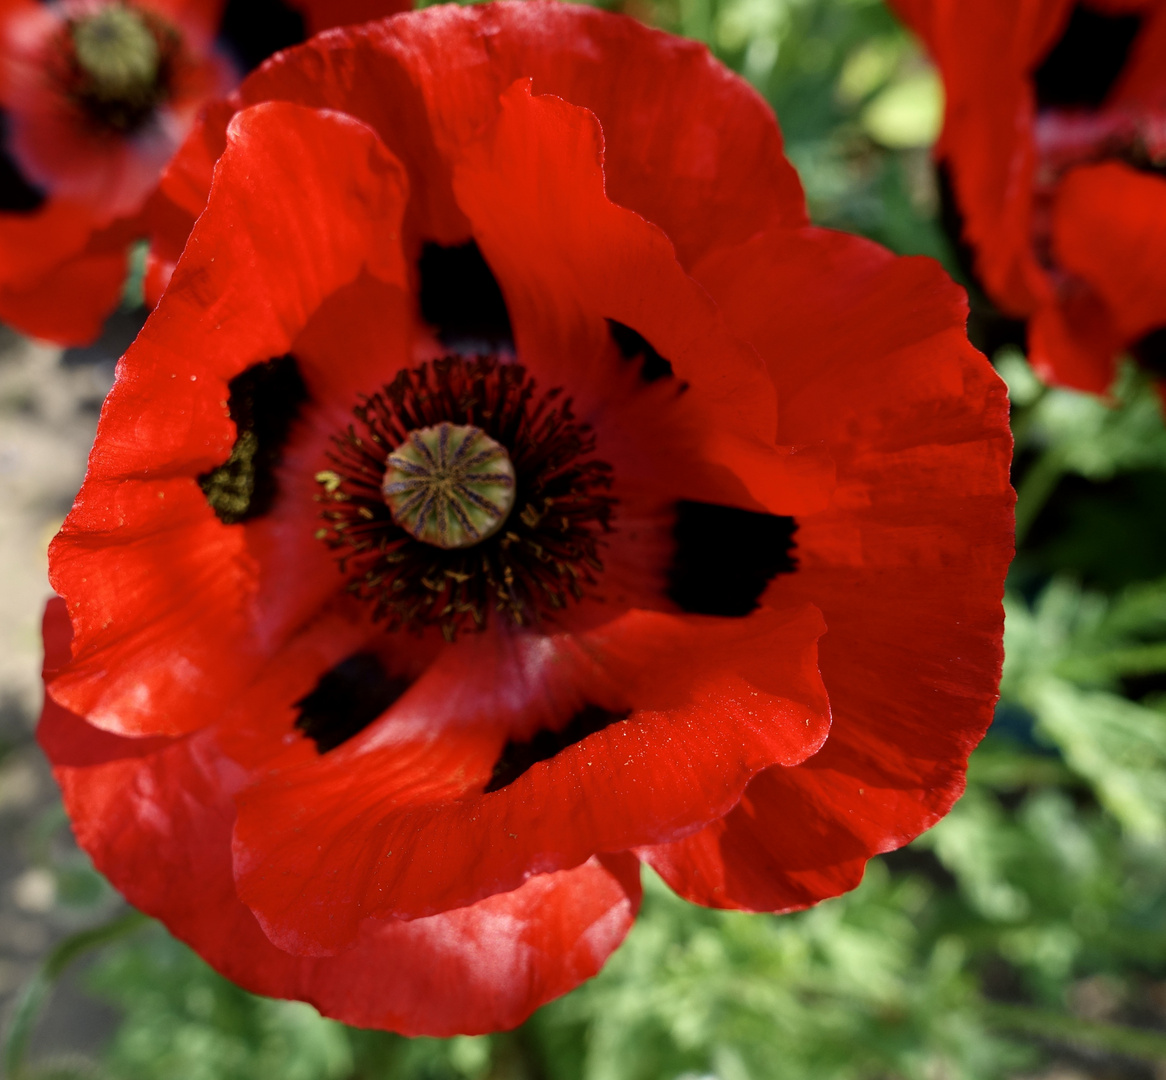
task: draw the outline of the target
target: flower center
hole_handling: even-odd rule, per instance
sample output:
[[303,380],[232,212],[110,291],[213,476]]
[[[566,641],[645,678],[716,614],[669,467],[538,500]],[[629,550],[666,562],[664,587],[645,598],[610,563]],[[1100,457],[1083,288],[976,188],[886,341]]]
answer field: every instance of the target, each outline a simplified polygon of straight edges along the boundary
[[589,426],[578,421],[559,388],[540,395],[522,366],[490,356],[451,356],[405,372],[353,410],[358,423],[334,438],[333,467],[317,474],[325,526],[316,535],[334,551],[351,593],[372,603],[374,619],[385,619],[390,629],[437,625],[450,640],[462,629],[483,628],[491,615],[526,627],[550,619],[597,584],[603,535],[608,531],[616,500],[610,496],[611,466],[594,458],[595,436]]
[[121,5],[111,5],[94,15],[76,22],[71,28],[78,64],[93,80],[96,88],[110,96],[126,96],[153,86],[158,72],[159,52],[157,41],[140,15]]
[[382,490],[395,522],[417,539],[444,549],[467,548],[493,535],[501,529],[515,502],[515,471],[505,449],[476,426],[444,423],[410,432],[407,439],[388,456]]
[[168,71],[178,41],[176,33],[148,15],[116,1],[69,24],[72,59],[71,70],[66,78],[66,92],[100,123],[119,132],[130,132],[142,126],[167,93]]

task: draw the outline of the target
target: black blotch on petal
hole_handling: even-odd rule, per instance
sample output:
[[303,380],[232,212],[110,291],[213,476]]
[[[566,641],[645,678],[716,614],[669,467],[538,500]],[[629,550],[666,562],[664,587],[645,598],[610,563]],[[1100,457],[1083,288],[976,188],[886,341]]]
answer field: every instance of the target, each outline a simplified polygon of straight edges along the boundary
[[276,51],[303,42],[307,36],[305,20],[300,12],[282,0],[228,0],[220,23],[219,40],[246,73],[251,71]]
[[408,687],[410,680],[397,676],[390,676],[377,656],[363,652],[352,655],[322,675],[311,692],[294,704],[300,712],[294,726],[315,742],[319,753],[326,753],[353,737],[375,720],[401,696]]
[[1142,368],[1160,378],[1166,378],[1166,325],[1150,332],[1145,335],[1130,347],[1130,352]]
[[17,213],[30,213],[40,208],[46,200],[46,193],[33,185],[26,179],[18,165],[7,151],[9,120],[6,112],[0,109],[0,212]]
[[544,730],[537,733],[531,740],[523,742],[510,741],[504,747],[484,792],[489,793],[502,789],[515,781],[535,764],[549,759],[568,747],[601,730],[628,717],[631,711],[615,713],[594,705],[587,705],[573,716],[565,728],[558,732]]
[[761,595],[775,575],[796,571],[793,535],[797,527],[794,518],[700,502],[682,501],[677,504],[677,514],[673,532],[676,548],[668,574],[668,597],[687,613],[733,617],[746,616],[756,608]]
[[456,350],[475,350],[512,344],[513,338],[510,317],[498,282],[475,241],[449,248],[430,242],[424,245],[418,264],[420,281],[419,301],[422,318],[436,329],[440,342]]
[[237,430],[236,440],[228,460],[222,465],[200,476],[198,482],[216,515],[226,524],[235,524],[261,516],[270,510],[277,493],[276,471],[292,426],[308,394],[295,358],[289,354],[247,368],[229,382],[228,410]]
[[1098,107],[1103,103],[1124,69],[1132,46],[1142,26],[1142,18],[1136,14],[1111,15],[1096,11],[1078,3],[1072,11],[1067,27],[1033,76],[1038,107]]
[[650,383],[674,375],[672,363],[661,356],[653,346],[639,333],[626,325],[608,318],[606,321],[613,340],[625,360],[640,360],[640,375],[643,380]]

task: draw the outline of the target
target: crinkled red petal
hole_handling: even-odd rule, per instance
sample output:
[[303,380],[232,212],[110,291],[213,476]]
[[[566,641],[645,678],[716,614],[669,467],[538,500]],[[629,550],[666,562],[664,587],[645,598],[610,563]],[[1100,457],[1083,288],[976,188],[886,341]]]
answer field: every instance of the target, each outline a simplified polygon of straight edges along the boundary
[[1043,306],[1030,319],[1028,330],[1029,360],[1038,375],[1047,382],[1097,394],[1105,394],[1111,386],[1117,370],[1117,359],[1123,343],[1107,307],[1097,294],[1075,282],[1056,303]]
[[291,349],[310,398],[284,447],[277,475],[280,495],[267,512],[242,526],[227,526],[245,531],[247,554],[253,562],[256,597],[251,614],[252,633],[260,634],[273,645],[307,622],[344,587],[346,580],[337,568],[335,555],[315,536],[322,524],[317,472],[332,466],[327,454],[335,449],[334,438],[352,422],[352,409],[361,395],[375,391],[409,363],[413,320],[408,295],[398,286],[364,272],[352,283],[337,290],[317,309]]
[[[259,576],[244,528],[222,525],[208,506],[195,478],[227,459],[235,434],[224,407],[229,379],[252,364],[285,354],[326,297],[366,271],[401,289],[406,277],[397,241],[405,188],[399,167],[370,129],[350,118],[275,102],[240,113],[232,123],[231,143],[218,168],[218,186],[175,274],[175,285],[130,350],[105,408],[86,481],[52,551],[52,580],[69,604],[77,637],[74,662],[53,684],[56,699],[101,726],[128,734],[175,734],[205,726],[279,647],[279,626],[263,626]],[[99,537],[100,557],[89,550]]]
[[[470,238],[449,187],[449,162],[491,122],[500,96],[516,79],[532,78],[534,94],[553,94],[596,114],[606,135],[605,164],[608,196],[664,229],[686,267],[716,246],[738,242],[769,223],[803,224],[804,202],[797,176],[783,155],[780,134],[770,109],[751,87],[710,58],[706,48],[582,6],[539,1],[535,3],[500,3],[465,7],[442,5],[373,26],[338,31],[282,55],[246,80],[238,93],[241,103],[282,98],[345,111],[368,121],[409,168],[413,194],[409,227],[415,237],[450,244]],[[171,167],[184,205],[197,207],[209,181],[208,165],[220,152],[224,117],[214,109]]]
[[[750,777],[773,762],[795,763],[818,749],[828,730],[828,704],[817,670],[816,638],[824,629],[814,608],[779,612],[763,609],[744,619],[724,620],[632,612],[592,633],[556,638],[537,637],[508,656],[481,639],[457,643],[377,723],[339,749],[314,759],[293,748],[285,767],[275,758],[255,785],[240,794],[234,846],[239,890],[273,941],[294,952],[324,953],[351,945],[365,917],[421,917],[515,888],[527,875],[576,866],[591,855],[674,838],[718,818],[733,806]],[[632,714],[535,764],[498,791],[484,792],[506,740],[525,735],[527,709],[539,709],[547,697],[573,711],[573,699]],[[289,717],[290,699],[273,685],[266,696],[274,709]]]
[[[230,859],[230,836],[234,810],[230,794],[246,775],[222,756],[209,732],[187,739],[129,739],[96,729],[48,698],[37,736],[53,764],[79,842],[102,872],[140,909],[157,917],[224,974],[256,993],[307,1000],[328,1016],[363,1027],[387,1028],[409,1035],[473,1034],[515,1027],[537,1008],[595,974],[631,927],[640,899],[638,862],[627,853],[597,857],[569,870],[533,877],[519,888],[458,910],[410,922],[370,921],[362,925],[357,945],[338,956],[316,959],[290,955],[272,946],[235,892]],[[46,667],[57,668],[68,660],[69,622],[63,601],[53,600],[45,613]]]
[[[1011,547],[1008,414],[1001,384],[963,336],[962,294],[927,260],[896,260],[871,244],[806,228],[773,125],[725,122],[730,98],[745,117],[756,100],[728,77],[682,104],[697,119],[720,109],[720,125],[669,121],[667,73],[710,64],[702,52],[598,13],[540,3],[435,11],[332,35],[271,63],[248,81],[240,101],[288,97],[366,119],[412,171],[409,206],[395,160],[358,120],[288,105],[263,105],[236,116],[206,211],[108,406],[90,480],[54,557],[55,577],[74,605],[78,655],[50,684],[53,696],[114,731],[188,736],[157,754],[159,774],[133,783],[183,786],[233,830],[235,888],[275,945],[308,956],[359,954],[371,926],[405,916],[419,957],[453,939],[486,938],[492,918],[542,902],[530,883],[572,879],[597,854],[641,848],[680,892],[713,904],[773,909],[800,906],[852,884],[869,854],[901,844],[945,812],[960,790],[966,756],[989,722],[1000,661],[1000,591]],[[497,627],[449,645],[377,632],[328,579],[325,549],[311,546],[310,464],[366,379],[382,381],[406,361],[412,328],[401,248],[478,239],[509,300],[519,352],[542,379],[612,361],[605,319],[628,323],[665,354],[704,411],[702,454],[744,487],[754,504],[798,515],[798,573],[776,578],[754,615],[729,621],[632,610],[582,620],[574,634],[524,634]],[[203,503],[193,477],[225,459],[233,434],[221,407],[232,374],[293,347],[319,404],[294,432],[282,473],[291,505],[248,527],[222,526]],[[337,662],[365,649],[412,685],[360,734],[324,754],[295,728],[304,697]],[[628,888],[605,883],[554,931],[533,932],[593,967],[626,926]],[[540,729],[563,730],[584,705],[627,716],[496,784],[496,767]],[[180,220],[198,213],[222,130],[211,122],[167,178]],[[651,87],[627,73],[631,97],[582,48],[657,56]],[[79,809],[99,819],[131,783],[127,773]],[[401,339],[372,335],[368,311],[383,311]],[[571,950],[595,919],[605,926],[596,949]],[[824,749],[829,712],[820,664],[840,719]],[[159,910],[186,908],[158,883]],[[815,453],[779,461],[774,442]],[[556,27],[569,44],[535,54]],[[647,189],[665,165],[679,180]],[[329,152],[309,154],[307,132]],[[814,824],[791,837],[800,814]]]
[[1166,323],[1166,178],[1139,172],[1118,161],[1076,168],[1059,185],[1053,209],[1053,247],[1058,263],[1090,284],[1106,304],[1118,334],[1127,343]]
[[[772,910],[803,906],[853,886],[867,857],[904,844],[944,814],[964,788],[964,762],[991,720],[1002,655],[1000,597],[1012,547],[1012,492],[1007,479],[1011,445],[1004,387],[963,335],[964,296],[929,259],[898,259],[859,238],[809,230],[765,236],[695,270],[737,331],[757,345],[778,387],[783,412],[778,436],[792,441],[824,440],[838,464],[838,484],[831,509],[798,519],[799,572],[775,580],[769,599],[814,598],[830,627],[821,644],[820,665],[831,699],[832,733],[821,753],[793,768],[774,768],[750,784],[742,804],[721,823],[690,839],[644,855],[681,894],[710,905]],[[750,290],[780,299],[771,305],[755,304]]]
[[[523,362],[546,380],[569,387],[589,416],[588,397],[612,382],[599,366],[611,349],[607,319],[639,331],[670,362],[676,378],[687,384],[700,413],[697,429],[704,435],[695,458],[730,469],[756,503],[775,513],[797,513],[824,505],[832,478],[828,461],[813,463],[773,444],[777,408],[772,386],[755,351],[728,334],[713,303],[677,263],[668,237],[636,214],[613,204],[605,194],[604,136],[593,113],[552,96],[532,96],[524,79],[502,94],[500,114],[490,133],[463,150],[453,169],[453,192],[504,292]],[[671,490],[696,470],[676,470],[677,454],[665,442],[663,471],[672,473]],[[686,492],[689,498],[723,494],[707,489]]]

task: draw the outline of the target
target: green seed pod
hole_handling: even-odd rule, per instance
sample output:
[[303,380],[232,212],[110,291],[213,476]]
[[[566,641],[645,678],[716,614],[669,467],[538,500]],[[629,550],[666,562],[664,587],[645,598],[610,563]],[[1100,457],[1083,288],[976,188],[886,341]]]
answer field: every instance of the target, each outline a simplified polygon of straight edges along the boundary
[[411,431],[406,441],[389,454],[381,489],[394,521],[417,539],[444,549],[467,548],[500,531],[514,505],[516,489],[514,469],[506,450],[477,427],[444,423]]

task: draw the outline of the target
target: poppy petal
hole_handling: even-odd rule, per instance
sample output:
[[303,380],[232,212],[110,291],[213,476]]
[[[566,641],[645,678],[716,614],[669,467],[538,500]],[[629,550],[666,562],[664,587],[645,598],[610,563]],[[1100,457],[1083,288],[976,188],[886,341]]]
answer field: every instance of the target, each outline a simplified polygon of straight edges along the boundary
[[[235,432],[224,410],[228,380],[250,365],[284,355],[325,296],[356,278],[363,268],[402,287],[405,274],[396,242],[404,196],[401,170],[368,128],[349,118],[276,102],[245,111],[232,122],[230,146],[217,168],[221,183],[196,229],[165,299],[131,349],[132,378],[120,378],[107,401],[85,485],[54,547],[54,582],[70,605],[77,638],[74,663],[52,686],[57,700],[114,732],[175,734],[203,726],[256,670],[272,645],[253,632],[249,610],[257,581],[243,530],[217,521],[195,479],[228,458]],[[85,536],[103,535],[105,555],[93,566]],[[208,309],[207,296],[222,298]]]
[[1166,231],[1166,188],[1157,168],[1166,140],[1161,111],[1166,92],[1166,10],[1154,0],[1077,3],[1072,0],[985,0],[973,7],[939,0],[891,0],[904,21],[922,37],[944,76],[945,125],[936,150],[951,199],[944,209],[947,227],[959,226],[986,294],[1005,313],[1028,320],[1029,359],[1044,381],[1104,395],[1109,390],[1122,352],[1165,322],[1161,283],[1164,273],[1153,237]]
[[[0,285],[0,320],[28,335],[53,341],[62,345],[86,345],[99,335],[107,317],[117,306],[122,295],[128,266],[127,254],[124,250],[88,250],[60,262],[45,275],[29,285]],[[69,297],[69,302],[62,302],[62,297]]]
[[75,257],[85,249],[95,230],[91,216],[84,207],[64,199],[49,199],[36,211],[28,214],[0,213],[0,263],[4,268],[4,287],[19,289],[32,286],[62,261]]
[[1074,169],[1059,186],[1053,209],[1053,241],[1056,258],[1063,267],[1085,279],[1104,300],[1122,340],[1138,339],[1149,330],[1166,325],[1166,179],[1135,170],[1121,163],[1111,162]]
[[516,345],[525,362],[581,388],[611,380],[596,379],[596,356],[603,357],[611,320],[635,330],[667,357],[676,378],[688,385],[701,410],[706,435],[700,457],[730,467],[760,505],[775,513],[799,513],[824,505],[831,478],[829,464],[779,451],[773,444],[776,411],[772,385],[755,353],[727,333],[714,305],[678,264],[668,237],[638,215],[614,204],[606,197],[602,131],[593,113],[553,96],[532,96],[529,80],[519,80],[502,95],[499,116],[491,134],[463,152],[452,174],[454,193],[488,262],[498,276],[515,328]]
[[[486,785],[509,731],[499,728],[497,715],[466,716],[465,705],[491,700],[475,688],[483,676],[513,688],[507,670],[486,669],[468,651],[463,671],[453,671],[454,656],[413,687],[381,720],[344,747],[307,763],[298,757],[284,770],[271,767],[255,785],[240,794],[234,846],[239,891],[275,943],[291,951],[320,954],[349,946],[366,917],[422,917],[516,887],[527,874],[575,866],[594,854],[679,836],[723,815],[735,803],[749,778],[770,763],[800,761],[820,747],[828,726],[828,708],[816,665],[816,638],[823,628],[813,608],[778,613],[763,610],[745,619],[685,619],[636,611],[580,640],[582,673],[592,685],[621,687],[632,714],[536,763],[498,791]],[[569,652],[552,652],[544,640],[538,669],[524,678],[534,693],[578,667]]]
[[[781,136],[768,105],[745,81],[712,60],[705,46],[656,32],[629,18],[614,19],[571,5],[539,5],[534,9],[501,4],[475,9],[433,9],[431,25],[415,19],[400,28],[413,34],[411,46],[428,53],[455,37],[468,43],[467,58],[483,57],[489,40],[489,66],[474,62],[474,75],[489,74],[494,84],[482,96],[492,102],[517,79],[531,78],[534,94],[556,96],[594,113],[606,134],[604,162],[610,198],[664,229],[686,267],[715,248],[744,240],[761,226],[805,223],[804,200],[798,178],[783,154]],[[446,78],[425,81],[431,115],[439,131],[445,128],[464,145],[474,119],[466,115],[465,99],[474,88]]]
[[[639,861],[627,852],[594,857],[572,869],[534,876],[513,891],[494,895],[471,906],[412,921],[374,922],[363,929],[354,949],[329,960],[301,961],[316,968],[302,995],[324,1012],[356,1025],[391,1029],[407,1035],[477,1034],[514,1028],[543,1004],[567,992],[597,973],[631,928],[640,903]],[[395,977],[387,994],[382,975],[390,969]],[[383,955],[384,965],[372,959]]]
[[[782,598],[814,596],[831,628],[821,645],[821,666],[831,697],[832,731],[822,752],[795,768],[773,769],[751,783],[740,806],[720,824],[667,848],[641,852],[681,894],[706,903],[772,911],[804,906],[854,885],[868,856],[902,845],[942,816],[963,790],[963,762],[990,722],[1002,653],[998,636],[1001,584],[1012,551],[1007,400],[998,378],[961,335],[966,311],[961,293],[928,259],[899,259],[861,239],[815,230],[758,237],[732,254],[697,267],[697,275],[722,305],[733,328],[747,335],[769,362],[783,402],[781,434],[793,441],[825,439],[838,464],[838,487],[832,509],[799,519],[799,572],[777,578],[769,593]],[[761,308],[739,300],[745,279],[782,302]],[[813,824],[793,835],[781,826],[795,803]],[[905,322],[889,315],[909,298],[914,318]],[[847,309],[856,321],[842,325],[833,313]]]
[[[809,228],[772,122],[729,75],[678,92],[671,75],[714,68],[703,51],[595,10],[539,3],[439,8],[331,32],[261,67],[211,120],[169,179],[176,235],[157,247],[158,279],[196,223],[157,311],[123,363],[85,489],[52,558],[77,628],[76,658],[50,673],[46,728],[86,844],[123,887],[245,981],[312,1000],[359,1022],[438,1034],[508,1025],[598,966],[623,934],[636,904],[635,858],[652,859],[680,892],[723,906],[785,909],[846,887],[872,853],[904,842],[949,807],[990,713],[1000,664],[1001,586],[1010,550],[1009,435],[1003,386],[963,336],[963,296],[930,260],[899,259],[864,241]],[[402,538],[375,494],[389,447],[426,428],[480,421],[510,454],[525,502],[504,529],[452,554]],[[486,347],[432,303],[448,259],[472,265]],[[236,450],[265,506],[226,498]],[[71,740],[52,735],[64,707],[82,709],[93,734]],[[269,442],[258,389],[285,378]],[[315,473],[332,430],[353,452],[332,459],[339,472]],[[190,883],[207,879],[222,891],[208,914]],[[629,61],[617,86],[603,50]],[[178,846],[151,870],[150,850]],[[385,968],[409,980],[380,986]]]
[[1112,384],[1117,368],[1117,357],[1121,347],[1121,337],[1115,326],[1110,312],[1097,294],[1088,288],[1075,287],[1067,290],[1058,303],[1042,306],[1030,319],[1028,330],[1029,361],[1039,376],[1047,382],[1097,394],[1105,394]]
[[[97,729],[49,700],[37,736],[51,761],[80,843],[103,873],[142,911],[159,917],[221,972],[255,993],[308,1000],[326,1015],[350,1024],[392,1029],[408,1035],[474,1034],[514,1027],[538,1007],[595,974],[632,925],[640,900],[638,861],[627,853],[596,857],[572,869],[533,877],[517,889],[425,920],[365,922],[353,950],[315,960],[283,953],[270,943],[235,892],[229,856],[233,805],[229,792],[243,780],[242,770],[229,768],[207,733],[182,740],[125,738]],[[47,673],[68,661],[70,628],[64,602],[54,598],[47,606],[45,624]]]
[[[469,234],[448,190],[448,162],[490,122],[500,95],[517,79],[531,78],[534,93],[554,95],[594,112],[606,132],[605,169],[609,197],[665,230],[685,267],[720,245],[739,242],[767,224],[802,225],[806,218],[800,182],[783,154],[781,136],[771,111],[755,89],[714,61],[705,46],[651,30],[636,21],[573,5],[539,4],[533,9],[503,3],[468,7],[441,5],[372,26],[339,31],[275,58],[245,81],[237,96],[243,104],[280,98],[342,110],[373,124],[387,144],[410,167],[416,218],[421,237],[449,245],[465,241]],[[196,214],[209,182],[208,164],[219,154],[226,120],[214,107],[171,166],[173,191]]]

